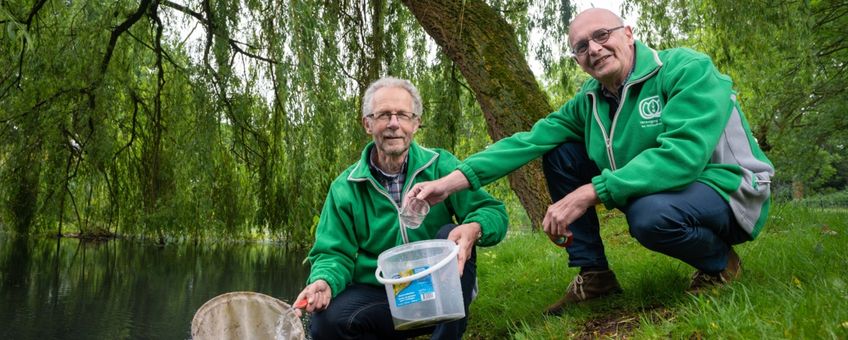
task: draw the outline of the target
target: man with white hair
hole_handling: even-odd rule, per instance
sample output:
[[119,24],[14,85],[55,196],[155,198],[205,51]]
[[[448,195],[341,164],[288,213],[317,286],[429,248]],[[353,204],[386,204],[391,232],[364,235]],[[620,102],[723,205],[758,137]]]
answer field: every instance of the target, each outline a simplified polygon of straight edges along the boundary
[[[312,314],[310,332],[313,339],[387,339],[406,338],[431,333],[434,339],[460,339],[466,328],[468,311],[476,281],[476,256],[475,245],[490,246],[498,243],[506,236],[507,218],[503,203],[481,190],[456,192],[437,204],[432,204],[426,217],[417,229],[408,229],[398,224],[403,195],[416,183],[437,179],[452,171],[460,162],[446,150],[424,148],[413,141],[424,108],[418,91],[408,80],[386,77],[371,84],[363,96],[362,121],[365,130],[374,140],[364,147],[360,159],[339,175],[331,184],[317,228],[315,242],[308,256],[312,268],[307,284],[295,301],[307,301],[303,309]],[[410,242],[440,238],[455,241],[459,247],[458,260],[466,317],[425,328],[395,331],[385,288],[375,278],[378,255],[387,249]]]
[[546,212],[542,229],[557,243],[568,244],[569,266],[581,268],[561,299],[546,309],[547,314],[561,314],[567,305],[621,292],[621,286],[609,266],[600,235],[595,205],[602,203],[609,209],[616,208],[625,213],[632,236],[647,248],[678,259],[696,268],[688,291],[695,292],[733,280],[741,274],[741,260],[732,246],[753,239],[759,234],[768,214],[770,192],[769,183],[774,171],[773,166],[759,147],[739,106],[731,79],[717,70],[708,56],[686,48],[657,51],[634,39],[632,31],[616,14],[604,9],[590,9],[579,13],[570,24],[569,43],[575,60],[592,78],[586,81],[578,93],[558,110],[537,122],[530,131],[517,133],[464,160],[451,174],[439,180],[416,185],[407,195],[435,203],[455,191],[470,188],[474,190],[511,172],[532,160],[543,156],[543,168],[553,203]]

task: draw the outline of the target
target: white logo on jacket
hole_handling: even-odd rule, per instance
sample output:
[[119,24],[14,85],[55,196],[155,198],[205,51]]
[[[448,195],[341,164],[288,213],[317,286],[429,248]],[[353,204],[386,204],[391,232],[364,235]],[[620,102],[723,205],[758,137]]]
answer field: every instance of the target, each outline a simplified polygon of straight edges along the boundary
[[660,117],[662,112],[662,103],[659,96],[654,96],[643,99],[639,103],[639,114],[643,120],[639,124],[644,128],[653,127],[661,125]]
[[648,120],[659,118],[661,116],[662,106],[659,96],[651,96],[653,97],[646,98],[640,101],[639,106],[639,111],[640,115],[643,119]]

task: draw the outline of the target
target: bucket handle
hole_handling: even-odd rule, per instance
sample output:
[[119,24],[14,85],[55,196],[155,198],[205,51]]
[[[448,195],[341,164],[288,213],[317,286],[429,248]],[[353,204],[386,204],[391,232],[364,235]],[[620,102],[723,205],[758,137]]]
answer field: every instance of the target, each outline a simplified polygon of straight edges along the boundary
[[442,268],[454,258],[457,256],[459,248],[455,243],[450,253],[445,258],[435,265],[421,272],[408,276],[397,279],[384,278],[383,279],[379,263],[375,272],[375,276],[378,281],[383,284],[392,284],[392,285],[405,283],[425,277]]

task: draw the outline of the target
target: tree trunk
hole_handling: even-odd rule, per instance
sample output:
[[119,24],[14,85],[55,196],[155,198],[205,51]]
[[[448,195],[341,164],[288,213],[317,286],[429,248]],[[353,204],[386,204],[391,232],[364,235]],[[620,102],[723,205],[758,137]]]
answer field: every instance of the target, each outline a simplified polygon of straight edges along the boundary
[[[458,66],[473,91],[486,119],[489,135],[496,141],[517,132],[529,130],[535,122],[553,110],[539,87],[519,47],[512,27],[492,8],[480,0],[438,0],[428,1],[402,0],[425,30]],[[540,226],[550,201],[541,169],[540,161],[536,160],[509,175],[510,185],[527,211],[534,228]]]

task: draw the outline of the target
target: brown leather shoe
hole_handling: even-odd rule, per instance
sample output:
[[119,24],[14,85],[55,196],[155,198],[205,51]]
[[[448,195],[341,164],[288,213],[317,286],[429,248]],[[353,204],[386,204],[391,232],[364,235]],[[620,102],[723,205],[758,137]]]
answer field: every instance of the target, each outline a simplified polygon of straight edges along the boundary
[[742,272],[742,267],[741,260],[732,247],[728,253],[728,261],[725,269],[721,272],[717,274],[708,274],[699,270],[694,273],[690,284],[686,292],[697,294],[707,291],[709,288],[721,286],[739,278]]
[[574,304],[608,295],[623,292],[614,274],[610,269],[603,271],[591,271],[579,274],[575,277],[569,285],[563,297],[553,304],[547,307],[544,313],[548,315],[561,315],[568,304]]

